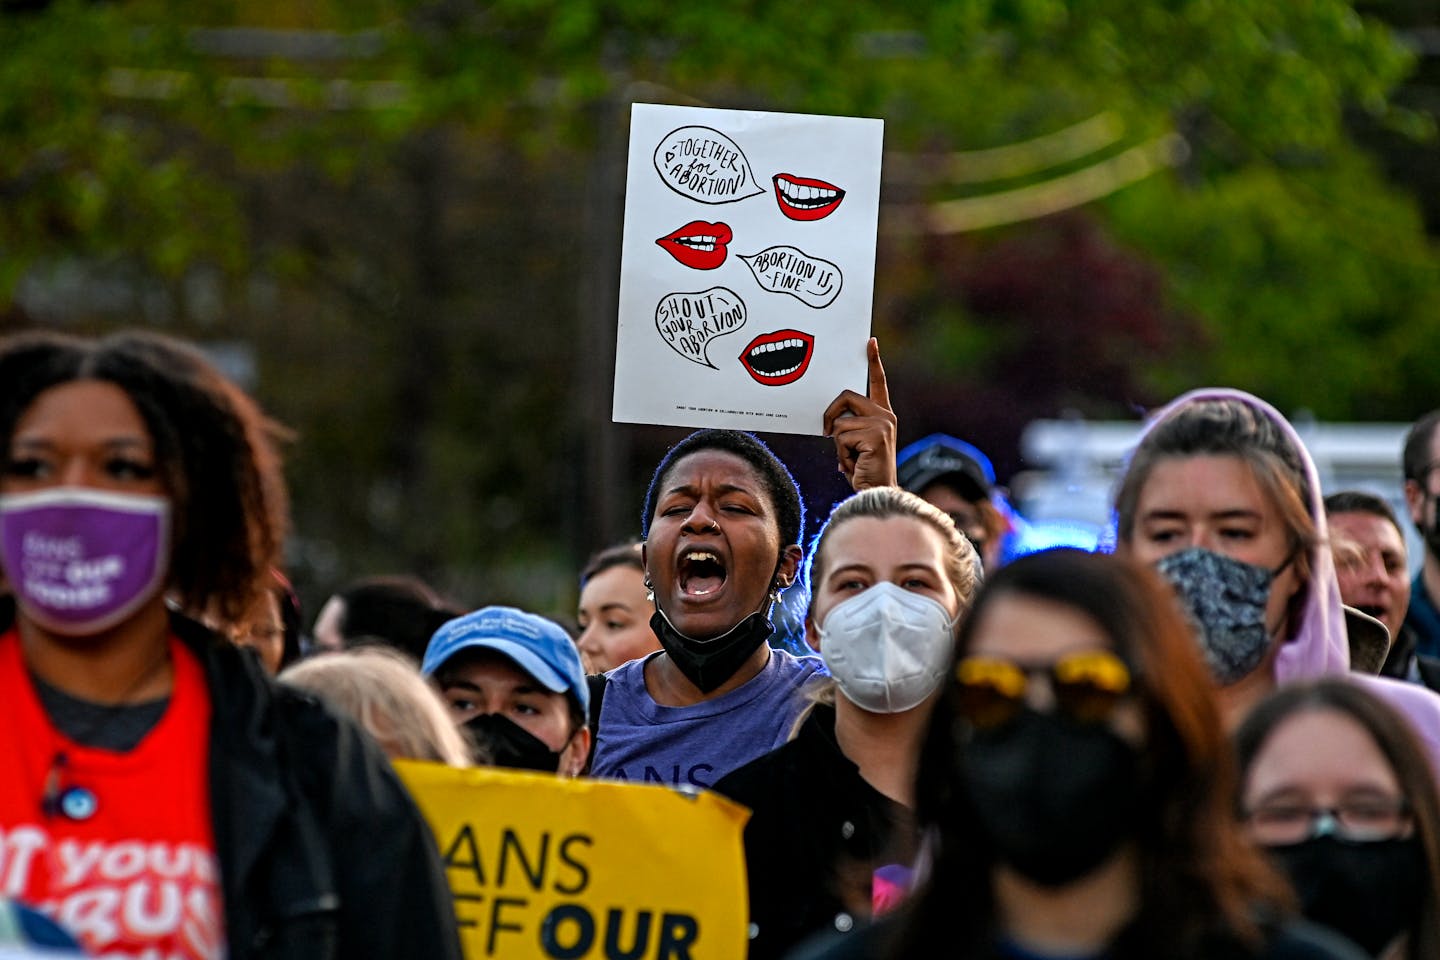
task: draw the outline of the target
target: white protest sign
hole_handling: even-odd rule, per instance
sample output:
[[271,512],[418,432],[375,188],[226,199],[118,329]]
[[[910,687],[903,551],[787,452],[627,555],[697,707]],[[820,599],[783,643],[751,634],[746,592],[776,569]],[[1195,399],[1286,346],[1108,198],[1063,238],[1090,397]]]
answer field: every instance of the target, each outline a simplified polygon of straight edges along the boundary
[[821,434],[824,408],[845,388],[864,393],[873,291],[883,129],[881,120],[636,104],[632,108],[621,274],[613,414],[614,421],[796,433]]

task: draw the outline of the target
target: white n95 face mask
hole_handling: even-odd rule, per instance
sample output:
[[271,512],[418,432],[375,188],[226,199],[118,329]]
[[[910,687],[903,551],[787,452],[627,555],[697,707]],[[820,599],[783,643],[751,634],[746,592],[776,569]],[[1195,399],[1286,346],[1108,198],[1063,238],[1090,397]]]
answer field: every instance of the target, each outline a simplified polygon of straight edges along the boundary
[[939,687],[952,657],[954,620],[939,602],[884,580],[832,608],[818,627],[823,658],[842,694],[854,704],[873,713],[899,713],[918,706]]

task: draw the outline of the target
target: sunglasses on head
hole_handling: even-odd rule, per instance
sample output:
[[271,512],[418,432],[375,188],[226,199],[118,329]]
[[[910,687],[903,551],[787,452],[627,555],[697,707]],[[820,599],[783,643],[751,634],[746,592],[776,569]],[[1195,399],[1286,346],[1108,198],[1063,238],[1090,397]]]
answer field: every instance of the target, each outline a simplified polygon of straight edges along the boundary
[[970,656],[960,660],[955,669],[960,716],[977,729],[987,729],[1001,726],[1017,717],[1027,706],[1026,694],[1034,676],[1047,675],[1057,711],[1083,724],[1107,721],[1115,707],[1129,692],[1132,679],[1129,667],[1115,654],[1108,651],[1086,651],[1068,655],[1046,665],[1027,665],[996,657]]

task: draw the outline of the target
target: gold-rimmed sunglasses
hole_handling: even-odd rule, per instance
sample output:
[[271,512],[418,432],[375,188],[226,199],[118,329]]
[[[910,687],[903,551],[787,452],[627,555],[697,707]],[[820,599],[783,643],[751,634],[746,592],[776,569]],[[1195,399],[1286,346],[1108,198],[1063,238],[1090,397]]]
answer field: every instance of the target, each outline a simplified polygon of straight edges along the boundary
[[1098,723],[1109,719],[1115,708],[1128,694],[1132,685],[1131,670],[1120,657],[1109,651],[1097,650],[1073,653],[1046,664],[1024,664],[998,657],[970,656],[960,660],[955,669],[960,715],[975,728],[986,729],[1000,726],[1015,718],[1027,706],[1027,691],[1036,676],[1046,676],[1058,711],[1075,720],[1086,723]]

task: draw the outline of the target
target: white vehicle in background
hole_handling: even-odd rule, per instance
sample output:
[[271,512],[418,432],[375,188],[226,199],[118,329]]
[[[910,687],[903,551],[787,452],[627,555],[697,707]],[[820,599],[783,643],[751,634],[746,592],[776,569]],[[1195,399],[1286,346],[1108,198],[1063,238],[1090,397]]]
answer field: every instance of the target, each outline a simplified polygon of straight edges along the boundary
[[[1093,549],[1110,542],[1112,496],[1122,470],[1141,433],[1140,421],[1091,421],[1075,418],[1031,421],[1021,436],[1021,450],[1026,469],[1012,477],[1009,497],[1022,519],[1017,522],[1017,553],[1063,544]],[[1323,495],[1343,490],[1362,490],[1384,498],[1395,510],[1409,549],[1412,572],[1419,569],[1422,547],[1404,502],[1401,454],[1409,423],[1320,423],[1302,413],[1291,420],[1317,465]]]

